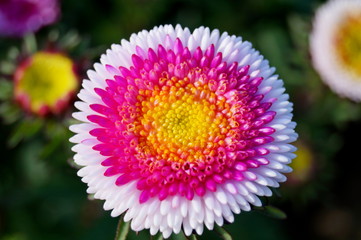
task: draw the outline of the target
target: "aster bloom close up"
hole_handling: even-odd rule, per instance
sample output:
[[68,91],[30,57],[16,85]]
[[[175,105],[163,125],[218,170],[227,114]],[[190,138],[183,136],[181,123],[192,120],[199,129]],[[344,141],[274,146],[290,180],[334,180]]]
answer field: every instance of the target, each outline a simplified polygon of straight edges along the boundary
[[74,105],[80,110],[72,115],[83,123],[73,125],[69,128],[77,134],[70,139],[77,144],[72,148],[76,153],[74,157],[75,162],[82,167],[77,174],[90,186],[87,191],[96,198],[105,200],[104,209],[111,210],[114,217],[124,213],[124,221],[131,221],[131,228],[135,231],[150,229],[151,235],[161,231],[164,237],[169,237],[172,232],[177,233],[182,229],[189,236],[194,229],[200,235],[205,225],[209,229],[213,229],[215,223],[221,226],[226,221],[233,222],[235,213],[251,210],[250,204],[261,206],[260,196],[272,196],[271,187],[276,187],[287,178],[282,174],[292,170],[287,165],[294,157],[295,147],[289,144],[297,138],[292,120],[292,106],[283,87],[283,81],[273,74],[275,69],[269,67],[268,62],[247,42],[238,37],[201,27],[191,33],[188,28],[166,25],[132,35],[130,41],[122,40],[120,45],[114,44],[94,66],[95,70],[88,71],[89,80],[83,80],[83,88],[78,95],[81,100]]
[[347,97],[355,101],[361,101],[361,9],[361,2],[356,0],[333,0],[320,7],[317,12],[314,21],[313,31],[310,38],[310,45],[313,63],[322,78],[334,91],[342,96]]
[[40,51],[36,53],[21,63],[15,72],[14,77],[15,84],[14,91],[14,95],[16,100],[25,110],[41,116],[51,113],[52,114],[57,114],[63,112],[69,104],[69,102],[74,95],[79,85],[78,77],[74,70],[74,64],[72,60],[60,53]]
[[4,36],[19,37],[24,36],[25,34],[37,31],[41,27],[54,23],[58,19],[60,10],[59,11],[58,0],[0,0],[0,35]]

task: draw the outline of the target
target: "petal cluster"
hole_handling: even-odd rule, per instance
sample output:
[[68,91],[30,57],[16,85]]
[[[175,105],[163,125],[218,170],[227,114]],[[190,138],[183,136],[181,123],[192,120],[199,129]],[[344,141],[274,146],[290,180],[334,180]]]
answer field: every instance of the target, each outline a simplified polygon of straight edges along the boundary
[[82,122],[69,127],[76,135],[70,139],[76,144],[73,148],[75,162],[84,167],[77,173],[89,187],[87,192],[105,201],[104,208],[112,211],[111,216],[117,216],[125,212],[125,221],[131,220],[132,230],[150,229],[151,235],[160,232],[167,238],[172,232],[177,233],[182,229],[189,236],[194,229],[200,235],[205,227],[212,230],[215,224],[222,225],[224,221],[233,222],[233,214],[251,210],[250,204],[261,206],[260,196],[272,196],[271,187],[278,187],[286,178],[283,174],[292,170],[287,165],[294,157],[295,147],[289,144],[297,139],[292,120],[292,105],[284,92],[283,83],[274,73],[274,68],[270,68],[267,61],[247,42],[238,37],[201,27],[191,33],[188,28],[166,25],[132,35],[130,41],[122,40],[121,45],[115,44],[101,57],[101,62],[94,65],[95,70],[88,71],[89,80],[83,80],[83,88],[78,95],[81,100],[74,105],[80,110],[72,115]]
[[60,10],[58,4],[58,0],[2,0],[0,3],[0,35],[4,36],[19,37],[24,36],[25,34],[37,31],[41,27],[48,25],[56,21],[59,15]]
[[314,67],[318,71],[325,83],[329,85],[331,89],[340,95],[351,99],[355,101],[361,101],[361,33],[359,29],[361,28],[361,2],[356,0],[334,0],[326,3],[318,9],[314,20],[313,29],[310,38],[310,48]]

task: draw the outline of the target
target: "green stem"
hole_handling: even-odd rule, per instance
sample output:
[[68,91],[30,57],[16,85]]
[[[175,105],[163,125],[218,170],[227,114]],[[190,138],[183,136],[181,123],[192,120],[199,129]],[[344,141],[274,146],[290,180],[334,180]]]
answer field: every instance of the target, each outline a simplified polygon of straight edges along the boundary
[[129,222],[124,222],[123,217],[122,215],[119,219],[119,220],[116,232],[115,240],[126,240],[127,236],[129,232],[129,226],[130,226]]
[[26,52],[29,54],[35,53],[37,50],[37,44],[36,39],[34,34],[29,34],[24,37],[24,43]]
[[215,230],[216,230],[223,240],[233,240],[233,239],[230,233],[227,232],[224,228],[217,226],[215,226]]
[[195,234],[193,234],[188,238],[191,240],[197,240],[197,238]]
[[152,236],[151,235],[151,240],[163,240],[163,235],[160,233],[156,234],[158,235]]

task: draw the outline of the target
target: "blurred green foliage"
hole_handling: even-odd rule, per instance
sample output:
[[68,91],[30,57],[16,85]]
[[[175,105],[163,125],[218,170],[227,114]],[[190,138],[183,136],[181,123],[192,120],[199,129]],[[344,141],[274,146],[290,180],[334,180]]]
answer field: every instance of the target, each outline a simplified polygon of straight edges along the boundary
[[[139,0],[129,1],[123,0],[83,1],[61,0],[62,16],[57,24],[45,28],[36,34],[36,38],[16,39],[0,39],[0,111],[2,122],[0,129],[0,150],[2,154],[0,168],[0,240],[67,239],[114,239],[118,219],[110,217],[109,212],[102,211],[102,201],[90,201],[86,194],[86,186],[76,174],[77,170],[72,163],[71,144],[67,141],[72,134],[68,131],[70,112],[61,118],[41,119],[21,113],[15,102],[5,100],[11,98],[12,84],[7,80],[21,56],[21,52],[31,52],[46,45],[46,41],[62,39],[58,41],[59,47],[69,49],[73,57],[82,63],[81,76],[110,44],[117,43],[123,38],[129,39],[130,34],[162,24],[180,24],[193,29],[201,25],[240,36],[249,41],[277,68],[277,73],[285,82],[286,89],[294,103],[294,113],[300,140],[311,149],[316,167],[310,180],[299,185],[285,185],[270,199],[263,199],[286,212],[287,217],[277,210],[268,210],[282,217],[275,219],[257,211],[238,214],[234,223],[224,227],[236,239],[248,240],[325,239],[361,239],[361,208],[359,204],[360,160],[357,149],[361,128],[361,109],[359,105],[348,100],[340,98],[324,85],[312,67],[308,47],[308,39],[315,9],[325,1],[311,0],[226,0],[222,1],[210,0]],[[129,232],[129,239],[149,239],[149,233],[144,231],[140,233]],[[216,233],[207,230],[199,239],[220,239]],[[171,239],[183,239],[182,235],[175,235]]]

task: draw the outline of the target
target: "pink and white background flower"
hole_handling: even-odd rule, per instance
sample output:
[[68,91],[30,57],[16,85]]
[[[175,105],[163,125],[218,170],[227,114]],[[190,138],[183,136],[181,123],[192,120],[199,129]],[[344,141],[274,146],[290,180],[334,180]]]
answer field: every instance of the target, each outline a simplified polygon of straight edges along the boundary
[[361,102],[361,30],[361,1],[357,0],[331,0],[318,8],[313,21],[313,30],[310,35],[310,50],[312,57],[312,62],[314,67],[320,75],[322,79],[334,92],[343,97],[346,97],[356,102]]
[[76,144],[73,148],[75,162],[82,167],[77,173],[88,186],[87,192],[96,198],[105,200],[104,209],[112,210],[111,215],[115,217],[125,213],[124,220],[131,221],[131,227],[135,232],[148,228],[153,235],[160,231],[165,238],[182,230],[189,236],[193,230],[202,235],[204,226],[212,230],[215,223],[221,226],[225,221],[234,222],[234,213],[251,210],[251,205],[262,206],[259,196],[272,196],[271,187],[276,187],[287,178],[282,174],[292,171],[288,165],[294,157],[295,146],[289,144],[298,138],[294,130],[296,125],[292,120],[292,105],[280,79],[274,74],[275,70],[251,44],[241,38],[204,27],[197,28],[191,33],[189,29],[178,26],[165,25],[131,35],[130,41],[122,40],[120,45],[114,43],[88,73],[89,78],[83,81],[83,88],[78,95],[81,100],[74,104],[80,110],[72,115],[82,123],[72,125],[70,129],[77,134],[70,139]]

